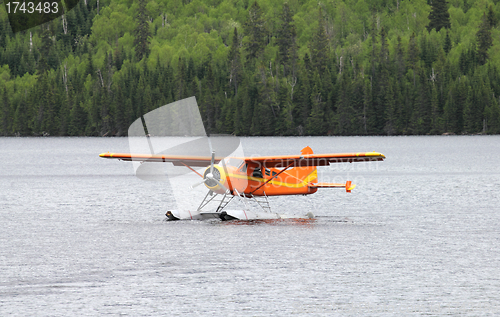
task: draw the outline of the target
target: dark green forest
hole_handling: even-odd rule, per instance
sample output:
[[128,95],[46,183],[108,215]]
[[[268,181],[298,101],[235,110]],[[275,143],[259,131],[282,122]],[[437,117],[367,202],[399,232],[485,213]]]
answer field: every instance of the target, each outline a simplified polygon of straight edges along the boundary
[[143,114],[168,103],[191,96],[196,96],[207,132],[241,135],[403,135],[500,133],[500,63],[499,0],[328,0],[322,1],[300,0],[81,0],[76,7],[57,19],[31,29],[12,33],[4,5],[0,9],[0,135],[123,136],[132,122]]

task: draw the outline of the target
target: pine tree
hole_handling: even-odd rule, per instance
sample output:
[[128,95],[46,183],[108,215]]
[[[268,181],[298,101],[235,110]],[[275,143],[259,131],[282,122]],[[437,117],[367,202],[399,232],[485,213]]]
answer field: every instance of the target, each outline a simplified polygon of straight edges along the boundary
[[107,90],[104,86],[100,88],[101,92],[100,95],[101,97],[99,101],[101,107],[100,110],[100,127],[99,136],[108,136],[111,131],[113,124],[112,120],[112,116],[110,113],[110,106],[109,95]]
[[480,65],[484,65],[488,59],[489,55],[488,50],[493,44],[491,33],[491,28],[490,23],[485,13],[484,13],[482,18],[482,22],[476,35],[477,40],[478,44],[477,51],[477,58]]
[[394,97],[394,88],[393,90],[394,84],[392,80],[388,85],[386,89],[385,107],[384,114],[385,124],[384,128],[384,132],[388,135],[393,135],[397,133],[397,116],[396,101]]
[[381,42],[379,57],[379,62],[377,74],[377,87],[375,109],[374,115],[376,119],[375,130],[377,134],[381,134],[384,130],[389,135],[393,135],[395,130],[394,125],[395,120],[394,115],[395,109],[393,89],[390,80],[390,61],[386,30],[382,26],[380,33],[380,44]]
[[249,9],[248,12],[248,18],[244,25],[245,31],[249,37],[249,41],[246,45],[245,50],[247,53],[247,64],[253,64],[257,58],[261,57],[262,54],[266,45],[266,36],[267,32],[264,19],[262,15],[262,11],[256,0]]
[[24,135],[29,135],[30,133],[28,125],[28,107],[25,101],[21,100],[17,106],[17,107],[14,114],[14,118],[12,126],[12,131],[17,134]]
[[499,103],[495,100],[492,105],[488,109],[486,118],[487,122],[487,132],[490,133],[499,134],[500,132],[500,107]]
[[296,127],[298,135],[303,135],[306,124],[307,119],[309,115],[311,105],[310,101],[311,87],[310,81],[311,75],[309,74],[310,70],[310,61],[307,52],[304,57],[304,62],[299,69],[295,90],[296,92],[294,96],[293,105],[294,105],[292,111],[293,111],[294,125]]
[[146,8],[147,0],[138,0],[139,4],[139,8],[138,9],[136,18],[137,22],[137,26],[135,32],[135,39],[134,43],[136,47],[136,52],[135,50],[137,60],[140,61],[143,57],[147,57],[149,53],[150,36],[149,25],[148,20],[147,22],[148,13]]
[[68,134],[72,136],[77,136],[82,135],[85,131],[87,123],[87,113],[84,111],[83,106],[81,103],[76,103],[73,107],[70,112],[70,119],[68,129]]
[[447,29],[447,31],[443,47],[444,52],[447,54],[448,54],[452,47],[452,43],[449,35],[449,31]]
[[95,74],[95,67],[94,69],[93,59],[92,48],[90,48],[88,53],[87,64],[86,74],[90,74],[93,78]]
[[432,87],[431,98],[431,127],[430,133],[432,134],[436,134],[440,133],[441,129],[441,119],[439,111],[439,104],[437,88],[435,84],[434,83]]
[[284,74],[285,78],[289,73],[295,74],[295,67],[297,56],[296,31],[295,26],[293,22],[293,14],[287,2],[283,6],[283,10],[281,14],[281,27],[278,32],[277,39],[278,37],[279,58],[281,63],[284,67]]
[[494,13],[493,5],[490,5],[488,10],[487,19],[491,28],[495,28],[498,23],[498,19],[495,12]]
[[249,81],[246,87],[247,93],[242,95],[243,99],[242,106],[241,116],[240,118],[241,122],[239,128],[239,134],[244,135],[249,135],[253,117],[255,104],[258,102],[258,91],[253,81]]
[[186,68],[185,63],[183,58],[179,57],[178,64],[178,68],[177,70],[175,82],[176,82],[175,99],[178,100],[182,99],[186,97],[186,91],[187,87],[186,76],[187,78],[186,72]]
[[462,73],[462,74],[467,75],[473,72],[477,65],[478,61],[478,55],[476,51],[476,47],[474,43],[472,43],[470,47],[466,50],[461,52],[460,56],[459,57],[459,68]]
[[431,11],[428,17],[430,21],[427,27],[428,32],[435,28],[438,33],[442,27],[447,28],[447,29],[451,28],[450,16],[448,11],[447,2],[446,0],[432,0],[432,6]]
[[282,135],[292,135],[293,133],[294,120],[293,115],[293,107],[288,89],[284,86],[280,86],[278,97],[277,103],[278,102],[280,112],[277,120],[276,121],[276,125],[275,134]]
[[325,30],[325,23],[322,12],[320,7],[319,14],[319,21],[317,29],[310,43],[311,58],[313,67],[317,69],[321,75],[324,73],[327,67],[327,62],[329,54],[329,48],[328,41]]
[[235,97],[238,92],[238,87],[242,80],[243,72],[241,64],[241,59],[239,49],[239,42],[237,29],[235,26],[232,42],[230,49],[228,57],[229,69],[229,74],[230,82],[233,87],[234,91],[233,92]]
[[463,119],[464,110],[469,89],[467,77],[463,76],[456,79],[455,82],[450,85],[450,89],[447,100],[445,104],[443,117],[444,119],[444,130],[447,132],[452,132],[458,134],[462,133],[464,124]]
[[1,124],[2,124],[0,132],[3,135],[7,135],[9,134],[10,122],[11,122],[10,117],[10,105],[9,98],[7,94],[7,91],[5,87],[3,87],[2,94],[2,103],[1,116],[2,120]]
[[353,114],[353,109],[351,100],[352,94],[351,79],[346,70],[338,77],[340,77],[337,84],[338,97],[335,104],[336,112],[334,120],[336,121],[335,134],[340,135],[352,134],[351,121],[352,121],[351,117]]
[[263,66],[259,66],[254,75],[254,80],[257,94],[255,104],[252,120],[251,134],[256,135],[272,135],[274,132],[274,123],[276,119],[278,109],[276,108],[276,97],[272,78],[268,78],[266,74],[266,70]]
[[208,135],[215,133],[216,107],[216,101],[215,94],[217,93],[217,89],[215,89],[215,79],[212,68],[210,63],[207,68],[206,75],[202,82],[202,91],[203,93],[202,98],[200,101],[200,110],[206,131]]
[[316,69],[314,76],[314,85],[310,97],[311,111],[307,120],[306,127],[306,134],[315,136],[322,135],[326,135],[325,112],[325,101],[321,93],[322,90],[320,77],[318,72]]
[[49,55],[51,48],[53,44],[51,39],[51,35],[52,35],[47,26],[41,26],[42,29],[42,33],[41,38],[42,44],[40,50],[40,58],[38,62],[38,65],[37,70],[38,74],[42,74],[48,70],[49,68]]
[[[0,48],[4,49],[6,45],[6,40],[7,36],[8,36],[6,31],[7,27],[8,26],[4,25],[4,20],[2,19],[0,19]],[[1,56],[2,50],[0,49],[0,62],[2,61]]]
[[467,133],[480,133],[483,129],[484,110],[489,108],[491,103],[490,97],[492,94],[488,84],[485,84],[480,75],[476,72],[473,77],[471,81],[471,85],[469,93],[467,96],[467,101],[464,110],[464,121],[465,129]]

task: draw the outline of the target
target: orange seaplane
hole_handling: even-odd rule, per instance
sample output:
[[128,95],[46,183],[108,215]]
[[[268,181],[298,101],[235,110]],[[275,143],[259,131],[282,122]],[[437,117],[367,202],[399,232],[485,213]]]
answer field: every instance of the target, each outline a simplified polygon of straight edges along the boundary
[[[314,154],[310,147],[304,147],[299,155],[248,157],[217,157],[213,150],[211,156],[200,156],[149,154],[105,153],[100,154],[101,158],[158,163],[171,163],[175,166],[183,166],[195,173],[201,178],[200,182],[193,184],[192,188],[202,185],[206,186],[208,192],[198,208],[191,210],[169,210],[166,214],[169,220],[195,219],[200,220],[214,218],[218,218],[222,220],[248,220],[271,219],[300,218],[313,218],[312,212],[302,216],[286,215],[272,212],[268,200],[268,196],[295,195],[307,195],[315,193],[319,188],[344,188],[348,193],[356,186],[349,181],[345,183],[328,183],[318,182],[317,166],[328,166],[333,163],[383,161],[386,156],[377,152],[326,154]],[[228,208],[230,202],[235,198],[243,203],[244,208],[236,209]],[[256,208],[249,208],[247,201],[253,201]],[[208,209],[209,203],[216,204],[216,208]],[[205,167],[203,172],[197,171],[200,167]]]

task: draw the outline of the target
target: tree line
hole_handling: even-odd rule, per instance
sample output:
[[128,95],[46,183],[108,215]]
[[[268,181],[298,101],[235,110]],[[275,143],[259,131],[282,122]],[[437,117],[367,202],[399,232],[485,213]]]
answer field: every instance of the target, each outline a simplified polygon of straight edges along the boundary
[[331,0],[319,4],[314,1],[280,1],[192,0],[173,1],[153,0],[84,0],[62,17],[38,27],[13,34],[3,11],[0,20],[0,135],[126,136],[128,126],[141,115],[168,103],[195,95],[207,132],[241,135],[380,135],[500,133],[500,79],[498,71],[500,44],[493,40],[498,34],[497,1],[431,1],[379,0],[375,1]]

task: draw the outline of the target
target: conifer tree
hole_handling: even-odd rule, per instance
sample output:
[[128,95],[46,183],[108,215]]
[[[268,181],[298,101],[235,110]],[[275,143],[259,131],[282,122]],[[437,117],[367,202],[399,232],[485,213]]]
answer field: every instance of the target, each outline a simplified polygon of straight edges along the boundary
[[491,106],[487,109],[487,114],[486,118],[487,122],[487,132],[496,134],[500,133],[500,106],[499,104],[495,99]]
[[430,133],[435,134],[440,133],[441,129],[440,124],[441,119],[439,111],[438,96],[437,88],[435,84],[432,85],[431,98],[431,118],[430,116],[431,122]]
[[136,18],[137,22],[137,26],[135,30],[135,39],[134,43],[136,47],[135,53],[137,60],[140,61],[143,57],[147,57],[149,53],[150,33],[148,20],[147,22],[148,13],[146,8],[147,0],[138,0],[139,4],[139,8],[138,9]]
[[175,80],[176,84],[175,99],[178,100],[185,98],[187,82],[186,84],[186,68],[185,63],[183,58],[179,57],[178,63],[178,67]]
[[297,55],[296,32],[295,26],[293,22],[293,14],[287,2],[283,6],[283,10],[281,14],[281,27],[278,32],[278,44],[280,61],[284,68],[284,75],[287,76],[290,72],[295,74],[295,66]]
[[2,101],[1,116],[2,120],[1,124],[2,124],[0,132],[4,135],[8,135],[9,134],[10,114],[10,109],[9,96],[8,98],[6,87],[3,87],[2,92]]
[[40,50],[40,60],[38,61],[38,65],[37,70],[38,74],[42,74],[43,73],[49,69],[49,55],[51,48],[53,44],[51,38],[51,33],[48,28],[47,26],[41,26],[43,31],[41,36],[42,44]]
[[457,78],[450,88],[450,92],[444,108],[444,114],[445,132],[452,132],[458,134],[463,132],[463,128],[464,124],[463,119],[464,110],[469,89],[467,77],[464,76]]
[[352,90],[351,83],[351,79],[347,71],[344,71],[339,77],[337,84],[338,97],[335,104],[336,112],[334,120],[336,124],[335,129],[335,134],[340,135],[352,134],[351,123],[351,116],[353,113],[353,109],[351,100]]
[[447,29],[447,31],[443,47],[444,52],[447,54],[448,54],[452,47],[452,45],[451,40],[449,35],[449,31]]
[[297,83],[295,88],[296,92],[294,98],[293,116],[294,120],[294,124],[297,129],[297,133],[300,135],[304,134],[307,119],[309,115],[311,104],[310,100],[311,88],[311,82],[312,76],[310,73],[310,62],[309,55],[306,53],[304,57],[303,63],[299,69]]
[[242,80],[243,72],[241,64],[241,59],[239,49],[239,42],[237,29],[235,26],[234,30],[232,42],[229,53],[228,57],[229,69],[230,75],[229,73],[230,82],[233,87],[234,91],[233,92],[236,96],[238,91],[238,86]]
[[476,35],[477,40],[478,44],[477,51],[477,58],[480,65],[484,65],[489,57],[488,50],[492,45],[491,27],[488,19],[485,13],[484,13],[482,18],[482,22]]
[[491,28],[495,28],[498,23],[498,19],[495,12],[493,8],[493,5],[490,5],[488,9],[487,19],[489,23],[490,27]]
[[[3,19],[0,19],[0,48],[4,49],[3,48],[5,47],[7,35],[6,33],[7,33],[5,29],[7,28],[5,24],[4,26],[4,22]],[[0,49],[0,62],[2,62],[2,50]]]
[[87,123],[87,113],[84,111],[83,106],[81,103],[76,103],[73,107],[70,112],[70,119],[68,129],[68,134],[72,136],[77,136],[82,135],[85,131],[85,130]]
[[262,54],[266,45],[266,35],[267,31],[264,19],[262,15],[262,11],[256,0],[249,9],[248,12],[248,16],[247,20],[244,25],[246,33],[249,37],[249,41],[246,45],[245,50],[247,53],[247,64],[254,63],[254,60],[260,57]]
[[394,93],[390,78],[390,62],[387,38],[387,33],[384,27],[382,27],[380,33],[380,44],[381,42],[377,78],[377,101],[375,105],[376,127],[376,132],[379,133],[385,132],[390,135],[394,134],[395,129],[394,116],[395,110],[394,97]]
[[216,115],[215,111],[216,105],[216,100],[215,95],[217,91],[215,88],[215,77],[213,73],[211,64],[208,64],[206,75],[202,82],[202,98],[200,101],[200,107],[202,118],[207,134],[215,133],[215,119]]
[[460,56],[459,57],[459,68],[464,75],[468,75],[469,73],[473,73],[474,70],[478,62],[476,46],[473,42],[470,47],[466,50],[461,52]]
[[433,0],[431,7],[432,7],[428,17],[430,21],[427,27],[428,32],[435,28],[438,33],[442,27],[449,29],[451,27],[450,16],[448,11],[447,2],[446,0]]
[[311,107],[311,111],[306,124],[306,133],[309,135],[321,135],[325,134],[325,100],[324,100],[321,92],[322,90],[320,76],[317,69],[314,74],[314,85],[311,92],[310,99]]
[[14,133],[18,133],[21,135],[28,135],[29,133],[28,120],[28,107],[25,100],[21,100],[17,106],[16,109],[12,126],[12,130]]
[[95,67],[94,69],[93,59],[92,48],[89,48],[88,56],[87,61],[87,66],[86,73],[91,75],[93,77],[95,73]]
[[275,133],[279,135],[292,135],[293,133],[294,118],[293,117],[293,107],[288,89],[284,86],[280,86],[278,96],[279,113],[278,117],[276,121],[276,126]]
[[321,8],[320,7],[319,14],[319,21],[317,29],[310,43],[310,48],[312,64],[314,68],[318,70],[320,75],[324,73],[327,67],[327,62],[329,54],[329,47],[325,29],[325,23],[323,15]]

